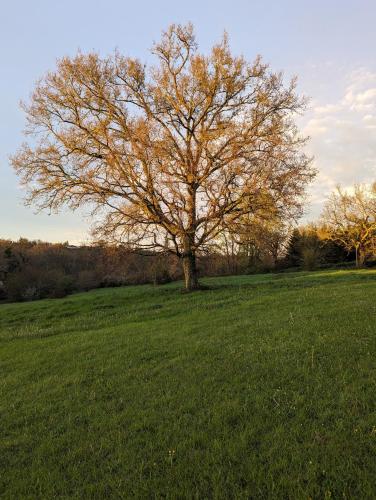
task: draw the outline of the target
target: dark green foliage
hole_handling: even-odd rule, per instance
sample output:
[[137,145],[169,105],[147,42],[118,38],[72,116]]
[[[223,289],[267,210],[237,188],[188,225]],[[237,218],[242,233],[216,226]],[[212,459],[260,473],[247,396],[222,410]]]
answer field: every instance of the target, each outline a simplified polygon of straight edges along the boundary
[[103,289],[62,299],[0,306],[1,433],[0,444],[0,497],[5,498],[284,498],[340,498],[373,499],[376,491],[376,411],[375,392],[376,326],[376,272],[370,270],[247,276],[204,280],[212,289],[189,294],[179,294],[181,284]]
[[287,265],[293,267],[299,267],[301,264],[301,237],[299,229],[294,229],[289,242],[287,250],[286,259]]
[[284,261],[285,266],[290,267],[300,267],[306,270],[313,270],[319,267],[333,264],[342,263],[353,260],[355,257],[338,244],[326,238],[318,226],[308,225],[293,230],[292,234],[288,243],[286,255]]

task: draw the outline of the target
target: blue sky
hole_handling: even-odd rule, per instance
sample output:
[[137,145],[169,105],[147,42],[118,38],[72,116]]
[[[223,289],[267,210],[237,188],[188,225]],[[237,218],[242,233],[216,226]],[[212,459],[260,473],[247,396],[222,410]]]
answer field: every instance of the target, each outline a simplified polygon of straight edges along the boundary
[[346,187],[356,182],[370,182],[376,179],[376,0],[370,0],[231,0],[192,0],[185,2],[167,0],[130,2],[126,0],[65,0],[60,2],[51,0],[2,0],[0,15],[0,91],[1,109],[0,132],[0,237],[17,239],[21,236],[46,240],[78,243],[89,240],[90,219],[84,214],[65,211],[59,215],[35,214],[35,210],[23,206],[23,194],[7,159],[23,141],[24,116],[19,107],[20,99],[27,100],[36,81],[55,66],[56,59],[64,55],[73,55],[78,51],[96,50],[105,55],[116,49],[128,55],[150,60],[150,47],[169,24],[193,21],[201,51],[205,52],[220,38],[224,29],[228,32],[232,49],[236,53],[241,53],[251,60],[259,53],[276,70],[283,70],[287,78],[295,73],[299,79],[299,91],[310,97],[310,108],[299,123],[304,132],[312,137],[308,150],[315,155],[315,162],[320,174],[310,190],[305,219],[318,217],[324,198],[338,182]]

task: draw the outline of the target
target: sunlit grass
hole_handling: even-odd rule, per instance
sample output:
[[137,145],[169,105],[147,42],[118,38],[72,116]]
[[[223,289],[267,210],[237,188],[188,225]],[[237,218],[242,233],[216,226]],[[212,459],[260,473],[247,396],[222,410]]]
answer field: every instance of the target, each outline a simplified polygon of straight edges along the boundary
[[372,271],[323,272],[232,277],[204,280],[211,289],[191,294],[180,293],[181,283],[158,287],[146,286],[98,290],[61,299],[0,306],[1,419],[0,492],[6,498],[51,498],[58,497],[97,498],[250,498],[375,498],[376,406],[375,402],[376,350],[376,273]]

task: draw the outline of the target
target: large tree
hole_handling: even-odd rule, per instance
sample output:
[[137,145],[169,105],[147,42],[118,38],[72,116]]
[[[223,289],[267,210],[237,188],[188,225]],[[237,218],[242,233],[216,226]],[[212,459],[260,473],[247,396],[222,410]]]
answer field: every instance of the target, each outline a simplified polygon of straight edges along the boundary
[[347,251],[355,251],[356,261],[356,266],[359,267],[363,266],[369,254],[376,255],[376,183],[371,187],[364,185],[355,185],[352,192],[347,192],[339,187],[330,196],[325,206],[322,217],[327,237],[332,240],[344,246]]
[[25,106],[29,131],[37,140],[25,146],[11,160],[29,191],[29,201],[37,203],[41,208],[57,209],[65,203],[74,209],[88,203],[97,217],[96,231],[102,237],[134,246],[172,252],[182,258],[186,289],[198,288],[195,257],[198,251],[219,235],[228,220],[255,213],[264,206],[266,197],[285,214],[298,211],[305,187],[314,174],[309,160],[301,150],[306,140],[299,136],[292,117],[304,108],[304,102],[296,93],[294,80],[285,87],[281,74],[275,74],[257,58],[252,64],[231,54],[226,37],[205,56],[198,53],[192,26],[172,25],[152,49],[157,64],[149,69],[139,61],[118,54],[104,58],[95,53],[58,60],[56,71],[47,74],[36,86],[29,105]]

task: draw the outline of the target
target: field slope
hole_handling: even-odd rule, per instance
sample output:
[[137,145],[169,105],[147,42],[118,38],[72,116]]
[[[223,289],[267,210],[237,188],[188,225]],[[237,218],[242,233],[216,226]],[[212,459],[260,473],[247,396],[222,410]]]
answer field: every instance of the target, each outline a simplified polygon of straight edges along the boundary
[[376,492],[376,271],[339,271],[236,277],[206,280],[212,289],[192,294],[179,293],[179,284],[98,290],[61,299],[0,306],[0,497],[5,498],[315,498],[375,498]]

